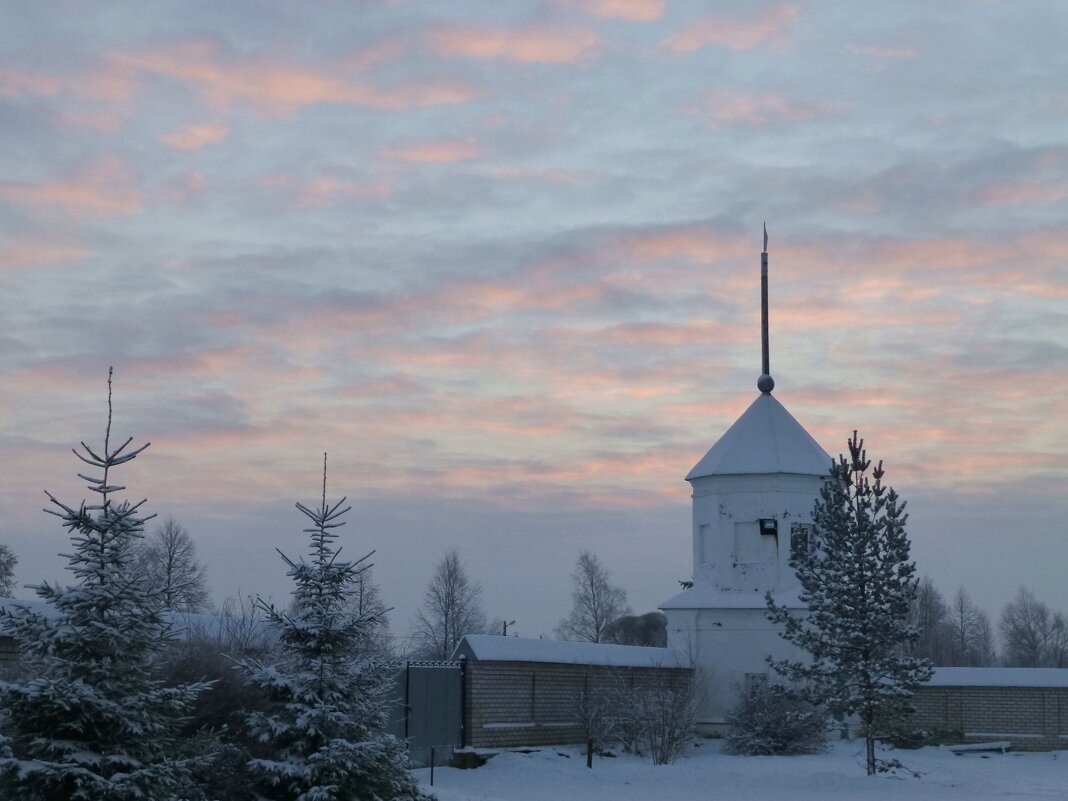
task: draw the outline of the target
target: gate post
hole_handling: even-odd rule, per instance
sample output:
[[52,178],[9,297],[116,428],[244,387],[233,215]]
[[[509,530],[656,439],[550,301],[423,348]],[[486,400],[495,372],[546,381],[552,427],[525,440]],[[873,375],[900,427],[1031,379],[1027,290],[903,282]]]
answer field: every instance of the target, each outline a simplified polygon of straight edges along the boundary
[[460,670],[460,724],[461,748],[466,748],[468,743],[467,728],[467,682],[466,655],[461,654],[459,658]]
[[404,698],[404,735],[406,742],[409,740],[409,722],[411,713],[410,700],[410,660],[406,660],[405,667]]

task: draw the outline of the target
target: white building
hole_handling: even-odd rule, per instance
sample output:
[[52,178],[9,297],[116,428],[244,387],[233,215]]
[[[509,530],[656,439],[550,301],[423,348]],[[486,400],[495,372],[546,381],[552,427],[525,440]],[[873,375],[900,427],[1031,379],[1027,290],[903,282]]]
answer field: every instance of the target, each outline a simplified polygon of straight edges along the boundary
[[757,385],[762,392],[686,476],[693,490],[693,585],[661,605],[668,619],[668,648],[689,651],[703,686],[704,703],[699,723],[708,730],[719,727],[745,687],[767,679],[767,655],[779,658],[796,655],[794,647],[783,640],[766,616],[765,594],[770,591],[778,604],[799,609],[799,583],[789,564],[792,543],[808,536],[814,506],[832,459],[771,393],[775,385],[769,374],[767,336],[766,239],[762,262],[764,370]]

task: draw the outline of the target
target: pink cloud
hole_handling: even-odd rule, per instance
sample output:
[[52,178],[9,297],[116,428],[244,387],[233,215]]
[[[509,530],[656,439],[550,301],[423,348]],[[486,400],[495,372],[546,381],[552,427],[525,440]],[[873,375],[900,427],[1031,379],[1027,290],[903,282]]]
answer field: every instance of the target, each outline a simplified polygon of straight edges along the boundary
[[978,192],[973,197],[973,202],[979,205],[989,206],[1010,205],[1033,203],[1046,203],[1059,200],[1068,196],[1068,187],[1061,185],[1055,186],[1036,181],[1023,181],[989,186]]
[[702,97],[696,107],[691,110],[704,115],[712,127],[738,125],[762,128],[785,124],[796,124],[827,117],[836,113],[835,106],[825,103],[805,103],[792,100],[782,95],[768,92],[756,93],[741,93],[723,90],[713,90]]
[[0,183],[0,201],[33,206],[57,206],[65,208],[72,212],[94,216],[111,216],[135,213],[143,207],[143,194],[132,186],[132,175],[124,163],[117,157],[111,156],[99,160],[69,179],[45,183],[13,182]]
[[755,19],[742,19],[718,17],[709,17],[686,26],[667,40],[667,47],[675,52],[691,53],[713,45],[723,46],[736,50],[750,50],[780,40],[797,20],[799,9],[797,5],[777,5]]
[[494,180],[536,180],[554,183],[581,186],[592,185],[597,182],[593,173],[570,170],[554,169],[540,169],[509,167],[492,167],[485,170],[485,174]]
[[388,160],[410,163],[450,163],[474,159],[480,154],[480,148],[472,139],[456,140],[426,141],[410,142],[383,149],[379,153]]
[[328,103],[359,105],[381,109],[405,109],[468,102],[477,92],[463,84],[442,80],[412,82],[386,87],[348,79],[337,69],[330,67],[315,69],[299,66],[277,64],[264,59],[224,60],[215,45],[208,43],[189,43],[177,47],[135,55],[121,55],[116,58],[133,69],[169,77],[195,87],[210,104],[216,107],[227,108],[239,101],[251,103],[275,114],[289,114],[304,106]]
[[0,70],[0,97],[18,97],[26,95],[47,96],[53,96],[59,94],[65,86],[64,78],[57,76],[8,70]]
[[591,58],[600,38],[593,32],[584,30],[535,28],[529,29],[509,29],[472,26],[442,29],[428,34],[427,41],[436,52],[444,56],[477,59],[500,59],[523,63],[559,64],[580,62]]
[[846,46],[846,52],[852,54],[884,59],[889,58],[901,59],[912,58],[916,58],[918,54],[915,50],[904,48],[888,48],[872,46],[860,46],[852,44]]
[[698,342],[715,342],[719,343],[744,342],[751,337],[751,332],[740,330],[738,326],[723,322],[708,320],[696,320],[676,324],[654,323],[635,323],[615,325],[589,334],[590,339],[599,344],[613,344],[644,348],[657,347],[677,347],[691,345]]
[[175,203],[182,203],[202,193],[208,185],[208,181],[204,174],[200,172],[193,171],[178,176],[168,182],[168,186],[159,196],[164,200]]
[[835,325],[847,328],[867,329],[876,328],[898,328],[909,329],[923,327],[940,328],[961,321],[961,312],[954,310],[934,311],[923,308],[911,308],[903,305],[895,308],[887,308],[887,304],[855,302],[848,305],[833,303],[822,297],[809,297],[802,299],[777,302],[775,316],[776,326],[788,331],[826,331],[829,319],[833,319]]
[[222,125],[193,125],[162,136],[161,140],[170,147],[179,150],[193,150],[223,141],[229,135],[229,127]]
[[754,242],[734,236],[726,236],[701,225],[671,227],[667,229],[645,232],[623,234],[611,245],[624,255],[643,261],[652,261],[670,259],[681,259],[703,262],[719,261],[752,255]]
[[69,127],[92,130],[103,132],[115,132],[122,128],[124,120],[121,116],[113,112],[99,111],[61,111],[57,113],[57,119],[61,127]]
[[666,5],[665,0],[559,0],[562,4],[597,17],[608,19],[618,19],[635,22],[643,22],[659,19],[663,16]]
[[29,240],[8,241],[0,252],[0,270],[62,262],[80,261],[89,254],[82,246],[56,243],[51,241]]
[[136,78],[122,62],[110,56],[93,68],[74,75],[57,75],[5,70],[0,70],[0,96],[13,97],[29,95],[52,97],[62,94],[112,104],[121,104],[127,102],[137,85]]
[[339,180],[328,176],[312,179],[307,179],[279,174],[260,177],[253,184],[256,188],[273,190],[282,189],[288,193],[297,208],[314,208],[328,206],[345,199],[369,197],[376,198],[390,197],[395,189],[392,184],[385,182],[377,182],[358,184]]

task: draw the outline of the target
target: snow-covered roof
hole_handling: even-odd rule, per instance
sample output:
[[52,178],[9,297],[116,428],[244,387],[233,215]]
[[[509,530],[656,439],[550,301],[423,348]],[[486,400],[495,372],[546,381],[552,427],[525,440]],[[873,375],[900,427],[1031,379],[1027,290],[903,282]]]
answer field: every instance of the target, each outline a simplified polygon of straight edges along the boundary
[[[659,609],[766,609],[765,590],[750,592],[725,592],[711,587],[695,586],[686,589],[659,605]],[[798,609],[803,608],[796,589],[791,592],[773,593],[773,598],[777,605]]]
[[512,661],[632,667],[690,668],[692,663],[686,653],[673,649],[534,639],[483,634],[472,634],[464,637],[454,650],[453,659],[462,657],[480,661]]
[[761,474],[783,473],[822,476],[829,475],[831,458],[813,438],[772,394],[761,394],[722,436],[686,476],[687,481],[714,475]]
[[985,686],[1008,687],[1068,687],[1068,668],[992,668],[970,667],[940,667],[934,669],[933,677],[925,684],[932,686],[955,687],[981,687]]

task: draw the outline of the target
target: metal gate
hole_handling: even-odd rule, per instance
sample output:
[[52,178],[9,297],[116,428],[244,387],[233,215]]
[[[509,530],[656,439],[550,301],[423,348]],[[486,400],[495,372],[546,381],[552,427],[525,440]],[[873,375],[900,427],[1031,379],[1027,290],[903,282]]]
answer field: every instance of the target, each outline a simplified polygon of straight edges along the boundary
[[453,749],[463,746],[463,661],[407,661],[397,676],[394,694],[397,701],[390,719],[390,732],[408,742],[410,761],[417,767],[430,766],[432,757],[436,765],[447,764],[451,757]]

